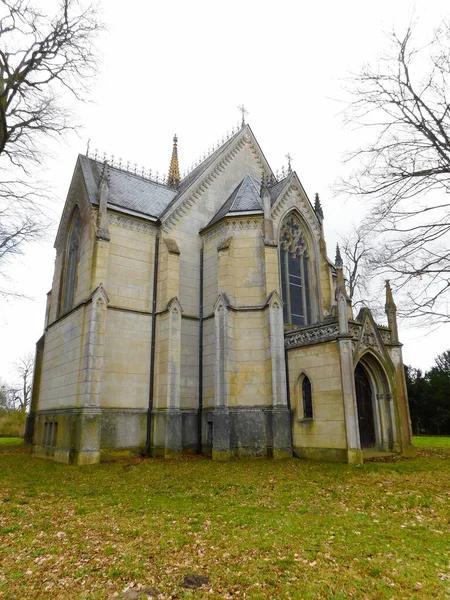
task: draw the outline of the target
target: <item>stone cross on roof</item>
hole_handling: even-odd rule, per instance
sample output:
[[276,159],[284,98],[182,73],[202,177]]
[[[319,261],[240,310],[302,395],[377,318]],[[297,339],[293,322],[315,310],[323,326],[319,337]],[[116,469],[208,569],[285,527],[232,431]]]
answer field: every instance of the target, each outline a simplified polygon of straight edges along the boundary
[[242,121],[241,125],[244,126],[245,124],[245,115],[249,114],[247,108],[242,104],[237,107],[238,109],[241,113],[242,117]]

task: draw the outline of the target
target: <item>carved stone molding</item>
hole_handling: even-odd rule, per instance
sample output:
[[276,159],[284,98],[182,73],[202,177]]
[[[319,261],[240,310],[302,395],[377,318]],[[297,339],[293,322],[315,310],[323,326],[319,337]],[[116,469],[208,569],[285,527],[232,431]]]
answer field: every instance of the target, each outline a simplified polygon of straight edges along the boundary
[[[301,189],[299,189],[295,182],[292,182],[277,200],[272,210],[272,215],[274,219],[278,218],[290,200],[292,203],[292,207],[297,209],[307,222],[316,239],[320,239],[320,228],[317,221],[317,218],[309,202],[304,195]],[[296,198],[293,198],[292,193],[296,194]]]
[[154,224],[138,220],[124,215],[120,215],[112,212],[108,212],[109,224],[111,225],[115,225],[136,231],[156,234],[157,228]]
[[334,340],[339,336],[339,327],[338,322],[296,331],[291,333],[285,334],[285,344],[286,348],[292,348],[327,342]]
[[164,223],[162,228],[165,233],[169,232],[188,211],[194,203],[220,174],[224,171],[226,167],[247,143],[244,137],[240,137],[232,147],[223,155],[221,159],[214,167],[211,171],[205,173],[198,182],[194,190],[185,197],[173,210],[168,216]]
[[250,218],[237,218],[226,220],[218,226],[209,231],[203,235],[203,239],[207,242],[216,237],[222,236],[223,238],[219,244],[220,245],[224,242],[235,232],[246,230],[262,230],[262,224],[263,222],[262,217]]

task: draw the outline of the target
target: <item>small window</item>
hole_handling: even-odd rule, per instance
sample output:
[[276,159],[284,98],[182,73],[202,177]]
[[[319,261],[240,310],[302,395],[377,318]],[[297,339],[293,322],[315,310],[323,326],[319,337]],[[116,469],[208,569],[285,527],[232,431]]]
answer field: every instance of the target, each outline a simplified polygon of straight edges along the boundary
[[56,447],[57,430],[58,422],[45,422],[44,425],[43,446],[50,447]]
[[313,417],[312,396],[312,392],[311,383],[308,377],[304,376],[302,383],[302,389],[303,411],[303,419],[312,419]]

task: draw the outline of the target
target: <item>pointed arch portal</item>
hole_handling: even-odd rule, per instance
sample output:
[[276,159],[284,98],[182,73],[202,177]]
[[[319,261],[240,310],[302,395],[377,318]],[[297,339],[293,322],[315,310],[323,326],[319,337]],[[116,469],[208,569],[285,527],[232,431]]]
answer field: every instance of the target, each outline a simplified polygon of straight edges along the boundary
[[387,375],[378,358],[372,352],[367,352],[360,359],[356,366],[354,374],[360,440],[362,449],[374,449],[382,451],[398,451],[398,445],[395,409]]
[[376,444],[375,425],[373,405],[373,392],[371,382],[365,369],[359,362],[355,370],[355,382],[358,418],[361,448],[373,448]]

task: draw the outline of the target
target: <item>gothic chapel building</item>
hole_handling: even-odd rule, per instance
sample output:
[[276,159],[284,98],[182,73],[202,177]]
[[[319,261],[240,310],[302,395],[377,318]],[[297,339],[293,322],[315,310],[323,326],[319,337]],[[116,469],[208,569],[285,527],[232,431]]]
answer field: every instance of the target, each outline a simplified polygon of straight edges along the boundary
[[359,463],[373,452],[413,453],[401,349],[397,331],[395,306],[388,283],[385,296],[388,326],[378,326],[368,308],[354,316],[345,288],[341,257],[338,252],[334,265],[327,256],[323,227],[323,212],[317,195],[313,207],[296,173],[289,170],[276,179],[249,125],[244,124],[181,180],[179,175],[176,137],[168,179],[162,181],[84,155],[78,157],[55,242],[56,260],[52,287],[48,299],[43,337],[37,343],[35,376],[26,436],[33,444],[33,455],[68,463],[90,464],[122,452],[167,457],[199,451],[218,459],[246,456],[281,457],[297,456]]

